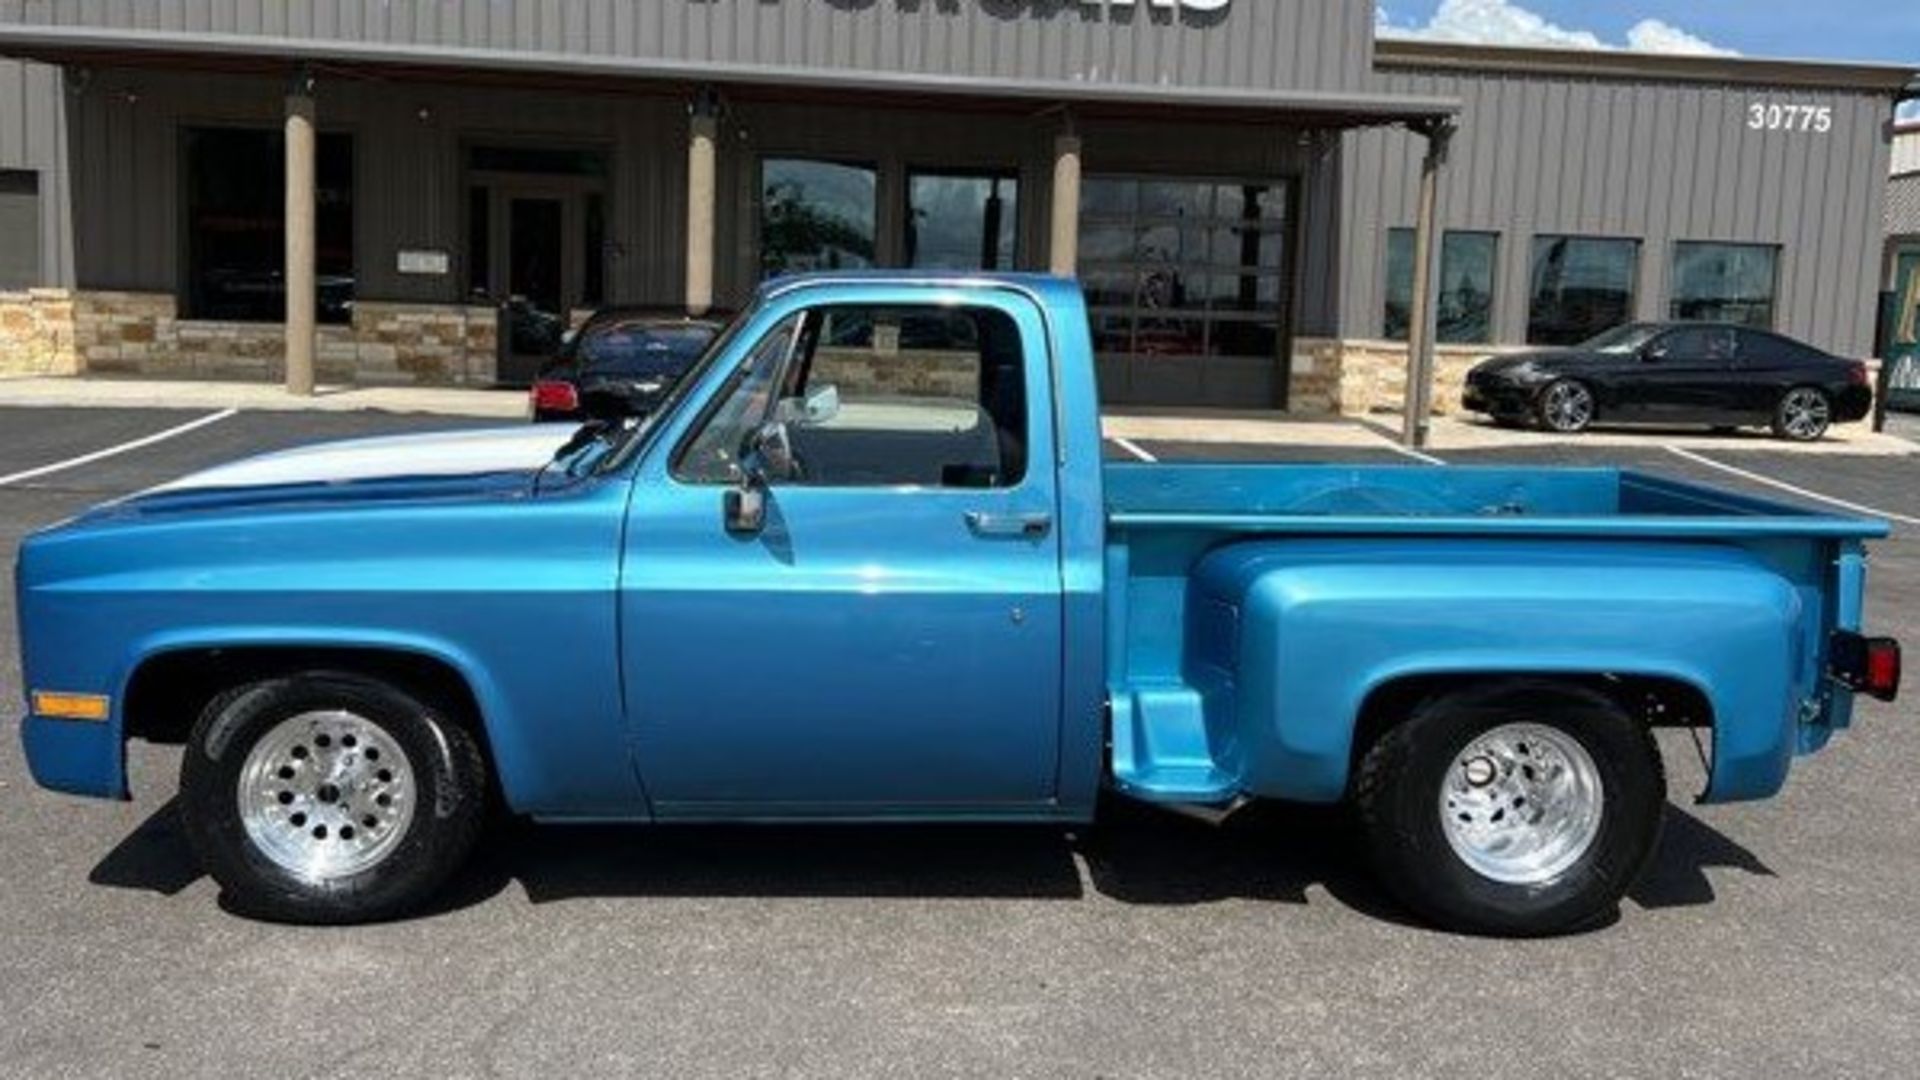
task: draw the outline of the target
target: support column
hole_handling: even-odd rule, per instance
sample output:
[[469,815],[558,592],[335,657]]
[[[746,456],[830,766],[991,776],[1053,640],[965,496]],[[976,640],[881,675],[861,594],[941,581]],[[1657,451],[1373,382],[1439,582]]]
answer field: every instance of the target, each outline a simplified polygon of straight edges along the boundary
[[316,339],[316,167],[315,104],[310,77],[302,71],[285,100],[285,345],[286,391],[291,394],[309,396],[315,391],[314,359]]
[[688,186],[685,300],[688,315],[702,316],[712,308],[714,295],[715,229],[717,194],[717,174],[716,163],[718,128],[717,110],[711,94],[703,92],[692,106],[688,150]]
[[1412,449],[1423,449],[1429,442],[1437,331],[1437,287],[1440,240],[1437,217],[1439,176],[1446,159],[1449,142],[1454,129],[1450,121],[1435,121],[1415,129],[1427,137],[1428,149],[1422,166],[1415,248],[1415,266],[1409,338],[1409,357],[1404,406],[1403,444]]
[[1076,275],[1079,241],[1079,207],[1081,199],[1082,150],[1081,139],[1074,131],[1069,117],[1068,129],[1055,138],[1049,257],[1049,272],[1057,276],[1070,277]]

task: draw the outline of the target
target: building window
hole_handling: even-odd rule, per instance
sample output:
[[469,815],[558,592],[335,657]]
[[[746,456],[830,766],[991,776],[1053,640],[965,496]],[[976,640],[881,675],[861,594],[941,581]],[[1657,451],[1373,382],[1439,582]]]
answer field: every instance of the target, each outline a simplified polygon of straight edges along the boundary
[[1096,350],[1102,361],[1110,399],[1267,407],[1278,403],[1277,363],[1287,321],[1293,246],[1291,188],[1285,181],[1248,183],[1094,176],[1083,185],[1079,270],[1092,315]]
[[874,265],[877,233],[876,172],[870,167],[802,159],[767,159],[762,162],[760,229],[762,276],[806,271],[868,268]]
[[1625,239],[1597,239],[1562,236],[1543,236],[1535,238],[1532,252],[1528,344],[1573,345],[1632,320],[1636,303],[1640,241]]
[[[277,130],[191,129],[186,134],[187,188],[187,314],[191,318],[275,322],[285,317],[285,160],[283,134]],[[316,253],[318,321],[325,323],[350,322],[354,292],[353,206],[353,145],[350,135],[321,132],[317,142]]]
[[[1497,233],[1447,232],[1443,237],[1437,317],[1439,344],[1484,344],[1492,342],[1492,312],[1498,243]],[[1415,272],[1415,230],[1397,228],[1389,233],[1384,331],[1387,340],[1402,341],[1409,340]]]
[[1773,326],[1777,283],[1778,250],[1774,246],[1683,242],[1675,245],[1671,289],[1670,317],[1677,320],[1724,322],[1769,329]]
[[1018,182],[1012,175],[929,172],[913,172],[908,181],[907,264],[912,268],[964,270],[1012,270],[1017,264],[1018,208]]
[[45,284],[41,279],[41,209],[38,172],[23,170],[0,170],[0,290],[28,288]]

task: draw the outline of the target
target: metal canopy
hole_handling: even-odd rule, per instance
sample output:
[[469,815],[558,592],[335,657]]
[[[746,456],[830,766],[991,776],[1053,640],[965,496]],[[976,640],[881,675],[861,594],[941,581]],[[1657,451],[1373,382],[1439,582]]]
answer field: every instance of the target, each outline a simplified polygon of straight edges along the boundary
[[1458,99],[1387,94],[1118,84],[1056,80],[1007,79],[606,56],[283,37],[16,24],[0,26],[0,53],[60,64],[122,64],[265,71],[299,63],[377,69],[386,74],[450,80],[505,81],[516,78],[576,81],[626,80],[719,85],[747,94],[834,96],[892,95],[894,103],[947,101],[987,106],[1069,106],[1092,114],[1205,111],[1248,119],[1278,119],[1326,129],[1427,122],[1457,115],[1463,107]]

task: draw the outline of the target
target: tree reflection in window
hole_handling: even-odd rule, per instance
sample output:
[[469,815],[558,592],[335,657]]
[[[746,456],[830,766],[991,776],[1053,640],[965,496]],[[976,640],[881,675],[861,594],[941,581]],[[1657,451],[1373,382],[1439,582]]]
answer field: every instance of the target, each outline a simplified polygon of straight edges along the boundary
[[762,276],[819,270],[858,269],[874,266],[876,230],[876,182],[874,170],[868,167],[802,159],[767,159],[762,164],[760,237]]

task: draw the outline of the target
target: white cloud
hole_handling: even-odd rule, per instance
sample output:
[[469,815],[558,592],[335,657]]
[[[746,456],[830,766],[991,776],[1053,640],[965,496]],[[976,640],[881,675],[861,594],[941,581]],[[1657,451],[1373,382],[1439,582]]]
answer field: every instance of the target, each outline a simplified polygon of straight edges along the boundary
[[1425,25],[1397,22],[1385,7],[1379,7],[1377,22],[1382,36],[1446,41],[1582,49],[1624,48],[1638,51],[1733,56],[1733,52],[1659,19],[1648,18],[1631,27],[1624,42],[1610,43],[1592,31],[1561,26],[1510,0],[1444,0],[1435,14]]
[[1698,55],[1737,55],[1736,51],[1722,47],[1661,20],[1652,18],[1643,20],[1630,28],[1627,34],[1627,47],[1633,51]]

